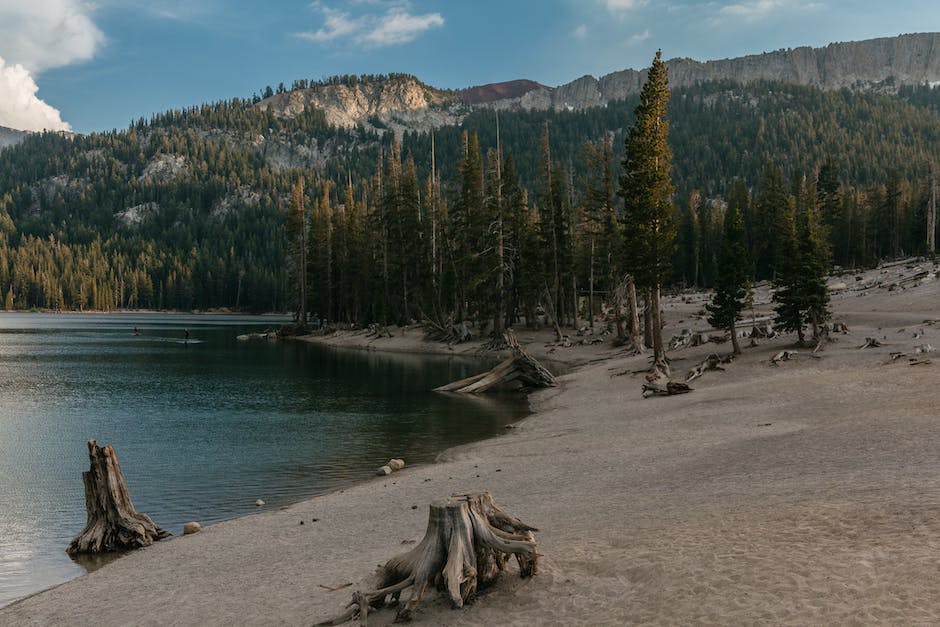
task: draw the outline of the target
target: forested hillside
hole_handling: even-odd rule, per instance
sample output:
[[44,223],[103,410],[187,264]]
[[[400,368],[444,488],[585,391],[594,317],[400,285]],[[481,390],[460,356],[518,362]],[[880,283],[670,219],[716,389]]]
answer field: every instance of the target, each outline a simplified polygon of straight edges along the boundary
[[[518,316],[539,306],[545,288],[560,285],[553,295],[564,318],[582,312],[593,274],[597,293],[614,288],[618,244],[597,237],[602,220],[618,220],[617,180],[624,130],[633,122],[634,98],[578,112],[500,112],[498,120],[501,154],[496,155],[497,119],[493,110],[480,110],[433,134],[435,177],[432,181],[432,134],[407,133],[397,142],[392,133],[330,127],[321,112],[312,109],[288,119],[274,108],[260,109],[256,99],[231,101],[163,114],[116,132],[69,137],[51,133],[30,136],[19,146],[0,150],[0,294],[6,308],[98,309],[135,308],[286,310],[297,306],[285,223],[293,183],[305,178],[304,215],[311,311],[329,319],[352,322],[401,321],[424,316],[492,317],[494,291],[501,275],[509,312]],[[724,208],[729,199],[744,209],[756,279],[773,274],[774,217],[794,203],[816,202],[827,225],[835,264],[852,266],[925,250],[924,212],[929,196],[930,171],[940,145],[940,95],[931,88],[902,88],[897,96],[831,91],[775,83],[733,84],[724,81],[674,91],[670,105],[670,133],[679,239],[674,266],[675,285],[713,283]],[[494,258],[495,223],[503,226],[502,261]]]

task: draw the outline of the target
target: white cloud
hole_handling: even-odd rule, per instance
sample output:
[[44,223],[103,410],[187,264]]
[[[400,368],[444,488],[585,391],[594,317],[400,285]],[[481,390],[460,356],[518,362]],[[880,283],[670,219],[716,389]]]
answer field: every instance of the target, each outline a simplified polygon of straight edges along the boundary
[[327,7],[322,7],[321,10],[324,15],[324,25],[318,31],[301,33],[298,35],[305,39],[320,43],[328,42],[333,40],[352,36],[360,32],[361,28],[360,20],[352,19],[348,13],[343,12]]
[[384,13],[369,13],[353,16],[349,12],[329,7],[318,2],[313,5],[323,14],[324,21],[322,27],[315,31],[298,33],[299,37],[318,43],[347,40],[355,44],[370,47],[381,47],[409,43],[425,32],[434,28],[442,27],[445,21],[442,15],[436,12],[418,15],[412,13],[410,3],[402,1],[383,3],[373,0],[351,0],[350,4],[358,6],[387,6]]
[[69,125],[61,119],[59,111],[37,98],[38,87],[34,78],[42,70],[65,66],[90,59],[104,40],[104,36],[91,19],[93,6],[79,0],[0,0],[0,125],[25,130],[69,130]]
[[610,12],[615,13],[625,12],[646,6],[648,4],[648,0],[601,0]]
[[634,34],[630,38],[630,42],[633,44],[638,44],[644,42],[648,40],[652,37],[650,29],[646,29],[643,32]]
[[438,13],[431,13],[423,15],[412,15],[406,11],[392,10],[377,22],[373,28],[365,34],[364,41],[379,46],[394,45],[408,43],[427,30],[443,26],[445,19]]
[[29,131],[54,130],[70,130],[70,126],[61,119],[60,112],[41,100],[36,95],[38,88],[29,71],[22,64],[8,65],[0,56],[0,126]]
[[719,11],[718,22],[723,17],[741,20],[748,22],[755,22],[763,20],[773,15],[784,12],[797,13],[812,11],[822,7],[818,2],[802,2],[790,0],[747,0],[725,5]]
[[584,23],[574,29],[573,34],[576,38],[581,39],[585,39],[588,33],[588,28]]
[[0,0],[0,55],[14,63],[21,64],[32,72],[63,66],[90,59],[105,37],[91,19],[92,6],[76,0]]

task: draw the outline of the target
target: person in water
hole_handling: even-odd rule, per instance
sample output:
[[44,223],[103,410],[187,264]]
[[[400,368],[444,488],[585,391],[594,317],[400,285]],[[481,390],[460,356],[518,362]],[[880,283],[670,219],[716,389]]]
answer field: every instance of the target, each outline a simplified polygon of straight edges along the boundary
[[137,326],[135,325],[133,334],[135,335],[133,336],[139,336],[140,334]]
[[188,342],[190,338],[190,333],[188,329],[184,329],[184,343],[188,343]]

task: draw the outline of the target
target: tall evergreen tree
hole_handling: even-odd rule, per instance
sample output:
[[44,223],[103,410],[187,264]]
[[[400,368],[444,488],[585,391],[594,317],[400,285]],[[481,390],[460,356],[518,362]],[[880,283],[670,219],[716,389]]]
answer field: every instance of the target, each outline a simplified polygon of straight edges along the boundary
[[826,277],[830,265],[831,253],[825,233],[826,229],[814,205],[809,203],[800,214],[797,221],[797,231],[799,239],[799,257],[801,264],[800,278],[803,301],[806,309],[805,316],[813,331],[813,340],[820,341],[821,325],[828,321],[831,315]]
[[824,228],[814,205],[811,203],[798,209],[792,205],[785,214],[785,231],[782,238],[782,245],[785,252],[785,260],[774,283],[775,289],[773,299],[777,304],[775,308],[776,318],[774,327],[785,332],[797,332],[799,346],[805,343],[804,327],[808,322],[812,327],[814,340],[820,341],[821,325],[830,318],[829,297],[826,281],[826,275],[829,265],[829,248],[824,236]]
[[735,203],[730,203],[724,217],[724,232],[718,264],[718,275],[716,280],[715,291],[712,302],[705,306],[710,315],[707,321],[714,327],[728,330],[731,335],[733,351],[736,355],[741,353],[735,326],[745,308],[749,291],[750,275],[746,238],[743,216],[739,206]]
[[665,365],[665,351],[662,338],[660,310],[660,287],[669,275],[675,237],[672,200],[673,188],[670,175],[671,151],[668,142],[668,122],[666,118],[669,99],[667,68],[661,57],[661,51],[657,51],[640,96],[640,102],[636,109],[636,121],[625,137],[625,153],[619,193],[624,200],[625,265],[634,276],[638,287],[645,289],[651,295],[652,335],[655,363]]
[[294,283],[298,288],[296,313],[298,329],[302,331],[306,330],[307,316],[307,222],[303,180],[301,177],[293,186],[288,208],[288,215],[285,224],[291,255],[291,264],[294,274]]

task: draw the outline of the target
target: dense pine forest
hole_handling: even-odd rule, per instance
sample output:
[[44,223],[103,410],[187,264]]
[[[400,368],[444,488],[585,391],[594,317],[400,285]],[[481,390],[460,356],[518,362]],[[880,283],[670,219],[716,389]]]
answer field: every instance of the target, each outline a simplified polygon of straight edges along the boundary
[[[625,131],[633,124],[637,98],[586,111],[472,112],[461,125],[423,134],[333,128],[316,109],[288,118],[257,107],[258,97],[164,113],[119,131],[77,137],[45,132],[0,153],[0,293],[6,309],[227,308],[249,311],[297,310],[301,292],[308,312],[336,323],[487,320],[496,329],[549,309],[561,323],[573,323],[611,304],[622,285],[625,235],[631,228],[619,193]],[[796,208],[811,207],[819,217],[830,262],[841,267],[870,266],[882,259],[926,252],[925,215],[940,134],[940,93],[930,88],[902,88],[896,96],[816,89],[773,83],[712,83],[673,92],[669,106],[675,242],[668,285],[713,287],[718,279],[725,217],[730,204],[742,217],[751,279],[775,279],[786,250],[780,226]]]

